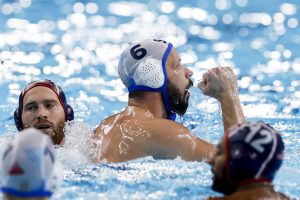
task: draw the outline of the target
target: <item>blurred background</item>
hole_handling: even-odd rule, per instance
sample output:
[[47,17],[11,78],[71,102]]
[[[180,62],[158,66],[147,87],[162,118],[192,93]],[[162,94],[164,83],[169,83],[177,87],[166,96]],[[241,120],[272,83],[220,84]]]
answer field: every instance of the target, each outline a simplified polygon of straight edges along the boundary
[[[238,78],[241,102],[248,121],[262,120],[269,123],[282,132],[287,147],[286,162],[276,181],[278,189],[294,197],[300,196],[299,181],[300,175],[299,164],[300,149],[297,144],[300,140],[299,134],[300,82],[300,55],[299,0],[274,0],[270,1],[252,0],[195,0],[175,1],[153,0],[126,1],[104,0],[99,1],[49,0],[0,0],[0,135],[2,139],[16,132],[12,115],[18,104],[18,96],[26,84],[37,79],[50,79],[56,81],[65,91],[68,101],[75,111],[75,121],[85,123],[91,131],[104,118],[121,110],[127,103],[127,91],[118,77],[117,68],[118,58],[121,52],[128,44],[139,40],[153,38],[166,40],[172,42],[181,56],[183,63],[194,71],[194,86],[201,79],[202,73],[216,66],[232,66]],[[102,177],[96,180],[110,180],[111,189],[101,190],[104,198],[109,198],[109,194],[117,187],[123,196],[119,199],[138,199],[142,197],[152,198],[150,194],[160,191],[155,185],[158,181],[155,169],[166,166],[171,170],[170,174],[178,172],[177,166],[183,166],[183,172],[173,181],[168,182],[168,187],[161,191],[162,197],[153,195],[153,199],[200,198],[216,193],[209,190],[210,174],[201,170],[192,171],[185,186],[180,185],[186,177],[186,173],[198,164],[177,161],[176,166],[166,161],[156,163],[152,169],[152,159],[145,161],[148,165],[143,169],[151,175],[146,181],[150,189],[144,189],[145,185],[139,183],[133,186],[118,177],[114,179]],[[198,88],[193,88],[188,111],[185,117],[176,120],[190,128],[194,134],[216,144],[222,136],[220,109],[216,101],[202,95]],[[66,184],[66,189],[61,192],[59,198],[72,198],[66,194],[75,186],[76,178],[74,170],[80,171],[81,178],[89,180],[78,185],[88,188],[77,192],[74,198],[83,195],[94,187],[88,182],[92,180],[83,175],[81,169],[70,167],[71,174]],[[134,190],[143,188],[144,192],[136,197],[131,195],[131,186]],[[135,162],[129,163],[130,167],[137,170]],[[163,188],[161,182],[164,176],[158,175],[160,181],[158,185]],[[208,177],[199,183],[199,177]],[[188,187],[192,183],[197,183],[196,187]],[[209,167],[202,165],[202,167],[209,172]],[[119,189],[120,181],[125,186]],[[101,167],[97,170],[105,171],[105,167]]]
[[[217,66],[230,66],[234,67],[239,79],[241,92],[246,94],[247,98],[242,98],[248,117],[272,115],[293,115],[299,112],[298,98],[300,94],[296,92],[299,84],[298,79],[300,71],[299,46],[300,42],[297,1],[277,1],[242,0],[160,1],[156,0],[146,1],[83,1],[61,0],[48,1],[44,0],[1,0],[0,25],[0,80],[2,97],[0,103],[2,109],[11,114],[13,109],[16,105],[19,93],[26,83],[33,80],[43,78],[55,79],[71,95],[67,95],[74,106],[78,108],[76,116],[78,120],[86,120],[96,125],[103,114],[107,115],[119,109],[119,105],[110,102],[126,102],[127,96],[123,86],[118,78],[117,69],[118,56],[128,43],[149,38],[155,38],[167,40],[173,43],[181,54],[183,62],[195,72],[193,77],[196,82],[201,78],[201,74],[208,69]],[[270,104],[263,98],[256,98],[262,93],[267,92],[276,93],[276,102]],[[260,112],[254,112],[248,107],[248,103],[252,104],[255,100],[261,106]],[[9,116],[1,116],[2,122]],[[110,110],[104,109],[109,103]],[[90,114],[96,115],[94,119]]]

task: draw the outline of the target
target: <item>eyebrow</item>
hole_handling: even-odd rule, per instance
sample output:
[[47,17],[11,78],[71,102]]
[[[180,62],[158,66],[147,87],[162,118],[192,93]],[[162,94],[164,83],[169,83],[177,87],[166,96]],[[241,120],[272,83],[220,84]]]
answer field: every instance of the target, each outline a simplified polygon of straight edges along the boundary
[[[42,103],[57,103],[57,100],[53,99],[45,99],[47,100],[43,100]],[[25,104],[24,103],[24,107],[31,105],[37,104],[38,102],[34,100],[34,101],[29,102]]]
[[31,101],[31,102],[24,104],[24,108],[25,107],[29,105],[37,104],[37,102],[35,101]]

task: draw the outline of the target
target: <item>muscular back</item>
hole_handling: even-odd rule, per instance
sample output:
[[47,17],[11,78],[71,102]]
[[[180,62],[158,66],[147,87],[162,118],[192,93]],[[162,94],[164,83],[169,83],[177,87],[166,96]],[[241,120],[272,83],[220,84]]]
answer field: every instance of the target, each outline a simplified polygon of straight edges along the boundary
[[207,159],[214,149],[212,145],[192,135],[187,128],[176,122],[170,120],[155,118],[153,116],[150,112],[140,108],[132,106],[129,106],[122,112],[105,119],[95,131],[94,139],[96,139],[98,154],[95,159],[96,162],[104,161],[111,162],[122,162],[137,158],[139,157],[150,156],[161,159],[172,159],[179,156],[186,160],[200,160]]

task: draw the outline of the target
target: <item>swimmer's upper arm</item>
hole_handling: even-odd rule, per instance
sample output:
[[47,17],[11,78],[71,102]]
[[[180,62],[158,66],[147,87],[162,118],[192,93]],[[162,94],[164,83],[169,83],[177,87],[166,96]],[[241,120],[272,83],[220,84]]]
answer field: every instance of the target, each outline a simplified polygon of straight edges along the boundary
[[211,144],[198,138],[192,134],[187,128],[176,122],[168,120],[156,119],[151,120],[147,120],[144,124],[145,128],[149,132],[151,136],[146,140],[139,142],[147,153],[155,158],[175,158],[178,156],[187,161],[200,161],[207,160],[215,150],[215,147]]

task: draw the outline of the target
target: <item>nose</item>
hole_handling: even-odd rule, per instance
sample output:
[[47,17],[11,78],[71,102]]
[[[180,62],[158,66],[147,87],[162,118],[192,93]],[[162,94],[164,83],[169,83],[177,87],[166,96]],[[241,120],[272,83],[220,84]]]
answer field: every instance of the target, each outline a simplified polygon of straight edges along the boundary
[[185,68],[186,70],[185,69],[186,73],[186,77],[189,78],[193,75],[193,71],[191,69],[187,68]]
[[39,106],[37,111],[37,115],[36,116],[38,120],[46,119],[47,117],[47,111],[43,106]]

